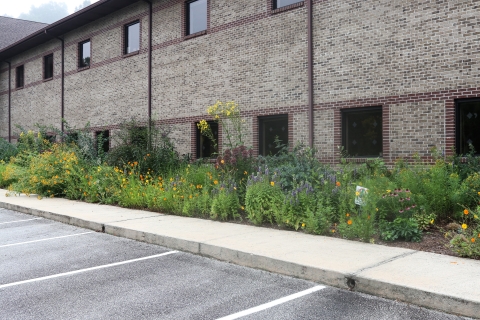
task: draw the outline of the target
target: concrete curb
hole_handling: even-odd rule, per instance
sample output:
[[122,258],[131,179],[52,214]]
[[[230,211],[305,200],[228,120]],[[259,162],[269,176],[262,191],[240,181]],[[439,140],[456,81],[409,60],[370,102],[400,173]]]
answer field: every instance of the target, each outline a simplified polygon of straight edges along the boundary
[[[88,229],[130,239],[158,245],[235,264],[321,283],[336,287],[401,301],[412,304],[453,314],[480,319],[480,302],[453,296],[449,296],[378,280],[367,277],[361,275],[363,269],[350,275],[333,270],[323,269],[314,266],[302,265],[290,262],[213,245],[200,242],[181,239],[110,225],[107,223],[103,224],[68,216],[18,205],[0,202],[0,207]],[[403,256],[403,255],[384,261],[388,263]]]

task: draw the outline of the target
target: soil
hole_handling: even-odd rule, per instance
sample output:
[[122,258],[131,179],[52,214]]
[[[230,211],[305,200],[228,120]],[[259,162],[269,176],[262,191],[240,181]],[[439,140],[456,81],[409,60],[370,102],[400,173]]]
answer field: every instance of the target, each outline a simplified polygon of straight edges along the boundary
[[445,226],[436,226],[428,230],[423,232],[422,241],[418,242],[412,242],[398,241],[388,242],[376,239],[375,243],[377,244],[389,246],[394,247],[398,247],[421,251],[429,252],[453,256],[459,256],[449,248],[449,239],[445,237]]

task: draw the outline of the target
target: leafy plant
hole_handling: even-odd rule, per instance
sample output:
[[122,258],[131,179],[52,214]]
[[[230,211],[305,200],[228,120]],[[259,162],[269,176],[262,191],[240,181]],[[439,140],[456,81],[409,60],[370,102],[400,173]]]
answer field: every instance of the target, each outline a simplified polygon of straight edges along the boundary
[[416,220],[412,218],[397,218],[391,222],[385,222],[382,228],[381,238],[386,241],[403,240],[413,242],[419,242],[422,238],[422,234],[420,229]]

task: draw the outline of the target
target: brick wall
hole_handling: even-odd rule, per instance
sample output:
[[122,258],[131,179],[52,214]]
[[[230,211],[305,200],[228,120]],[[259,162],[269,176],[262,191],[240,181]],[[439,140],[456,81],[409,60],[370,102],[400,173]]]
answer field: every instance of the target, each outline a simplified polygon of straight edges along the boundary
[[[390,163],[400,156],[410,156],[414,151],[428,159],[430,147],[435,146],[448,151],[455,141],[454,102],[459,97],[479,97],[480,60],[474,58],[478,50],[478,9],[474,0],[442,1],[332,0],[313,0],[314,15],[314,141],[322,161],[334,163],[338,160],[338,148],[341,144],[341,109],[381,105],[383,112],[383,156]],[[294,143],[308,143],[307,26],[307,1],[283,10],[271,11],[271,0],[209,0],[209,26],[206,34],[188,39],[184,37],[184,2],[180,0],[155,0],[153,4],[152,113],[157,123],[171,125],[180,152],[195,153],[193,124],[206,116],[206,107],[218,100],[236,100],[242,108],[246,121],[248,144],[258,147],[258,116],[281,114],[289,114],[290,139]],[[145,2],[139,2],[65,35],[65,117],[72,126],[81,127],[89,120],[94,130],[116,128],[118,124],[133,117],[143,122],[147,120],[148,48],[148,7]],[[53,40],[12,59],[12,89],[16,65],[25,64],[25,89],[12,92],[12,122],[30,129],[35,122],[60,126],[60,41]],[[126,57],[122,55],[123,25],[139,19],[141,27],[141,48],[138,54]],[[7,75],[6,64],[0,64],[0,136],[6,136]],[[78,43],[90,38],[92,48],[91,67],[77,71]],[[41,77],[42,56],[54,52],[54,81],[43,82]]]

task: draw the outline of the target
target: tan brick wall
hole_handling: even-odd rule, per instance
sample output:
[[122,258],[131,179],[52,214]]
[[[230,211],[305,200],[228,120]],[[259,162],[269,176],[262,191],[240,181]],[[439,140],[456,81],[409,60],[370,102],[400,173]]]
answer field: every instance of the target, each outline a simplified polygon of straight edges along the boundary
[[478,87],[480,80],[480,60],[475,58],[478,53],[478,0],[437,1],[342,0],[334,1],[318,1],[314,6],[315,84],[315,103],[373,97],[393,96],[408,93],[417,93],[460,88]]
[[431,156],[431,148],[436,147],[441,151],[445,146],[445,136],[444,132],[445,116],[445,101],[434,101],[436,102],[404,103],[390,106],[390,158],[393,160],[400,157],[410,157],[414,152],[421,156]]
[[[342,108],[376,106],[391,107],[384,125],[390,136],[384,141],[385,157],[392,158],[418,152],[425,156],[429,146],[447,147],[454,142],[453,115],[454,98],[480,96],[480,61],[476,57],[478,45],[478,12],[476,0],[441,1],[337,0],[314,0],[315,111],[314,144],[319,150],[319,157],[329,162],[335,159],[341,139],[341,122],[338,117]],[[258,115],[289,114],[293,124],[292,141],[308,143],[307,87],[307,5],[275,14],[268,10],[268,0],[210,0],[210,27],[204,35],[184,41],[182,31],[183,2],[178,0],[155,0],[154,4],[153,35],[152,113],[154,119],[173,124],[175,138],[180,152],[192,152],[192,123],[206,116],[206,107],[218,100],[236,100],[246,114],[249,144],[257,143],[256,120]],[[143,121],[147,119],[148,5],[142,1],[71,32],[65,36],[65,117],[72,126],[83,127],[88,120],[96,128],[111,127],[133,117]],[[12,88],[14,83],[14,67],[25,60],[25,89],[12,92],[12,124],[19,123],[29,129],[35,122],[60,126],[60,42],[56,39],[28,51],[12,59]],[[138,55],[122,57],[122,41],[123,25],[136,19],[141,19],[141,50]],[[92,65],[88,70],[77,71],[77,45],[85,39],[92,39]],[[7,79],[7,72],[0,72],[0,136],[6,135]],[[42,56],[54,50],[56,79],[42,83]],[[413,118],[425,120],[421,123],[412,122]]]

